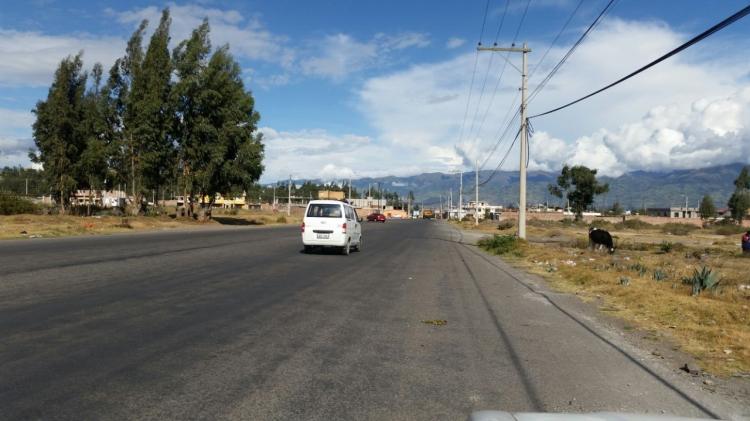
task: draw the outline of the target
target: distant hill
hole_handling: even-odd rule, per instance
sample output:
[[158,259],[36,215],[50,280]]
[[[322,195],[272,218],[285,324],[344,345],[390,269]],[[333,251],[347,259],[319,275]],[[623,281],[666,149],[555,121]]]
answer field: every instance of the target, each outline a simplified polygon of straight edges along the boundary
[[[710,194],[718,208],[725,207],[734,189],[733,182],[744,165],[740,163],[692,170],[677,170],[665,172],[655,172],[637,171],[625,174],[619,177],[600,177],[602,181],[610,184],[609,194],[598,197],[595,205],[601,208],[611,207],[613,201],[619,201],[623,207],[633,209],[644,207],[664,207],[683,204],[687,194],[690,206],[697,206],[704,195]],[[454,202],[458,202],[458,174],[424,173],[418,175],[403,177],[393,176],[353,180],[353,185],[360,191],[367,191],[368,185],[375,187],[380,183],[381,188],[391,191],[395,191],[405,197],[412,190],[418,201],[423,201],[427,206],[439,203],[442,194],[445,201],[450,189],[453,189]],[[518,203],[518,173],[502,171],[495,174],[492,180],[480,189],[480,200],[506,205]],[[528,204],[539,203],[560,204],[561,200],[550,195],[547,188],[548,184],[555,183],[558,173],[530,171],[527,178]],[[473,200],[474,172],[468,172],[463,174],[464,182],[464,200]],[[480,182],[490,176],[491,171],[480,171]]]

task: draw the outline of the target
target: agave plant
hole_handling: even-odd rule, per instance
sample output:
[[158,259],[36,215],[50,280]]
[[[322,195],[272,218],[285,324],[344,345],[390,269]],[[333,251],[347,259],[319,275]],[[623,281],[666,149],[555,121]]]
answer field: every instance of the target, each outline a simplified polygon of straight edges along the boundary
[[694,269],[694,274],[690,277],[683,278],[683,283],[692,286],[692,296],[698,295],[705,290],[715,291],[720,281],[718,273],[714,272],[706,266],[703,266],[700,271],[698,269]]
[[661,269],[655,269],[652,275],[654,281],[660,282],[666,280],[668,276],[666,272]]

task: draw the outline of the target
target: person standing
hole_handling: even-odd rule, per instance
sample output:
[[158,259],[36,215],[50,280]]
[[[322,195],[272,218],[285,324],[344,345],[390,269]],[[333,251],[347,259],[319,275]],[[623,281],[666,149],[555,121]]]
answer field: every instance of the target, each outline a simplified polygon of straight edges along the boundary
[[748,230],[742,237],[742,247],[743,253],[748,254],[750,254],[750,230]]

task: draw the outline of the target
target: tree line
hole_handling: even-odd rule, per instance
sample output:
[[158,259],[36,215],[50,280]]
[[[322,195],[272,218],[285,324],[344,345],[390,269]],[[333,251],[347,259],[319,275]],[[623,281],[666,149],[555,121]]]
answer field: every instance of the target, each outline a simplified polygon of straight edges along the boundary
[[[173,49],[169,50],[170,10],[165,8],[147,46],[143,46],[148,20],[143,20],[128,41],[124,55],[115,61],[105,80],[103,66],[97,62],[89,72],[84,69],[81,53],[63,59],[57,69],[46,99],[38,102],[34,110],[33,137],[37,150],[30,152],[31,161],[43,165],[45,178],[62,214],[69,208],[71,194],[77,189],[109,189],[123,185],[134,198],[130,213],[142,213],[147,192],[159,193],[166,185],[177,185],[185,197],[208,197],[211,202],[217,193],[228,193],[235,189],[247,189],[258,180],[263,170],[263,153],[262,134],[256,130],[260,116],[256,109],[253,96],[244,86],[239,65],[230,53],[227,44],[213,50],[209,39],[210,27],[207,19]],[[192,213],[192,203],[187,203],[188,214]]]

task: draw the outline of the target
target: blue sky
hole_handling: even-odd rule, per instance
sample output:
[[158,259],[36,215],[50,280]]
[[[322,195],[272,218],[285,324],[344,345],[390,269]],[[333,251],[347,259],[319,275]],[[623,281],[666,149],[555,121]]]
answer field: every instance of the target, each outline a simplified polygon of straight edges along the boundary
[[[479,55],[475,85],[470,83],[486,0],[464,2],[444,1],[306,1],[90,2],[43,0],[24,2],[2,0],[0,18],[0,165],[29,165],[25,152],[32,146],[29,110],[44,97],[56,65],[65,56],[83,49],[86,67],[100,60],[107,68],[123,51],[125,41],[143,17],[155,23],[162,8],[170,7],[173,17],[173,43],[180,41],[205,15],[211,21],[214,46],[227,42],[243,68],[247,86],[255,95],[267,147],[265,182],[291,174],[300,178],[336,178],[455,170],[490,154],[516,94],[519,77],[509,66],[498,84],[503,60],[486,53]],[[584,163],[612,175],[638,169],[653,170],[695,167],[748,160],[750,156],[749,63],[742,47],[748,48],[750,19],[746,19],[658,68],[577,107],[534,122],[535,134],[531,141],[531,169],[555,170],[565,163]],[[745,6],[746,1],[658,1],[621,0],[530,107],[532,113],[577,97],[625,74]],[[532,70],[579,0],[532,0],[518,38],[534,49],[529,59]],[[572,22],[529,83],[532,89],[605,5],[606,0],[585,0]],[[517,29],[528,0],[510,0],[499,42],[507,45]],[[491,43],[506,6],[505,0],[491,0],[483,42]],[[508,147],[505,139],[486,162],[493,169]],[[518,168],[517,160],[509,159],[505,169]]]

